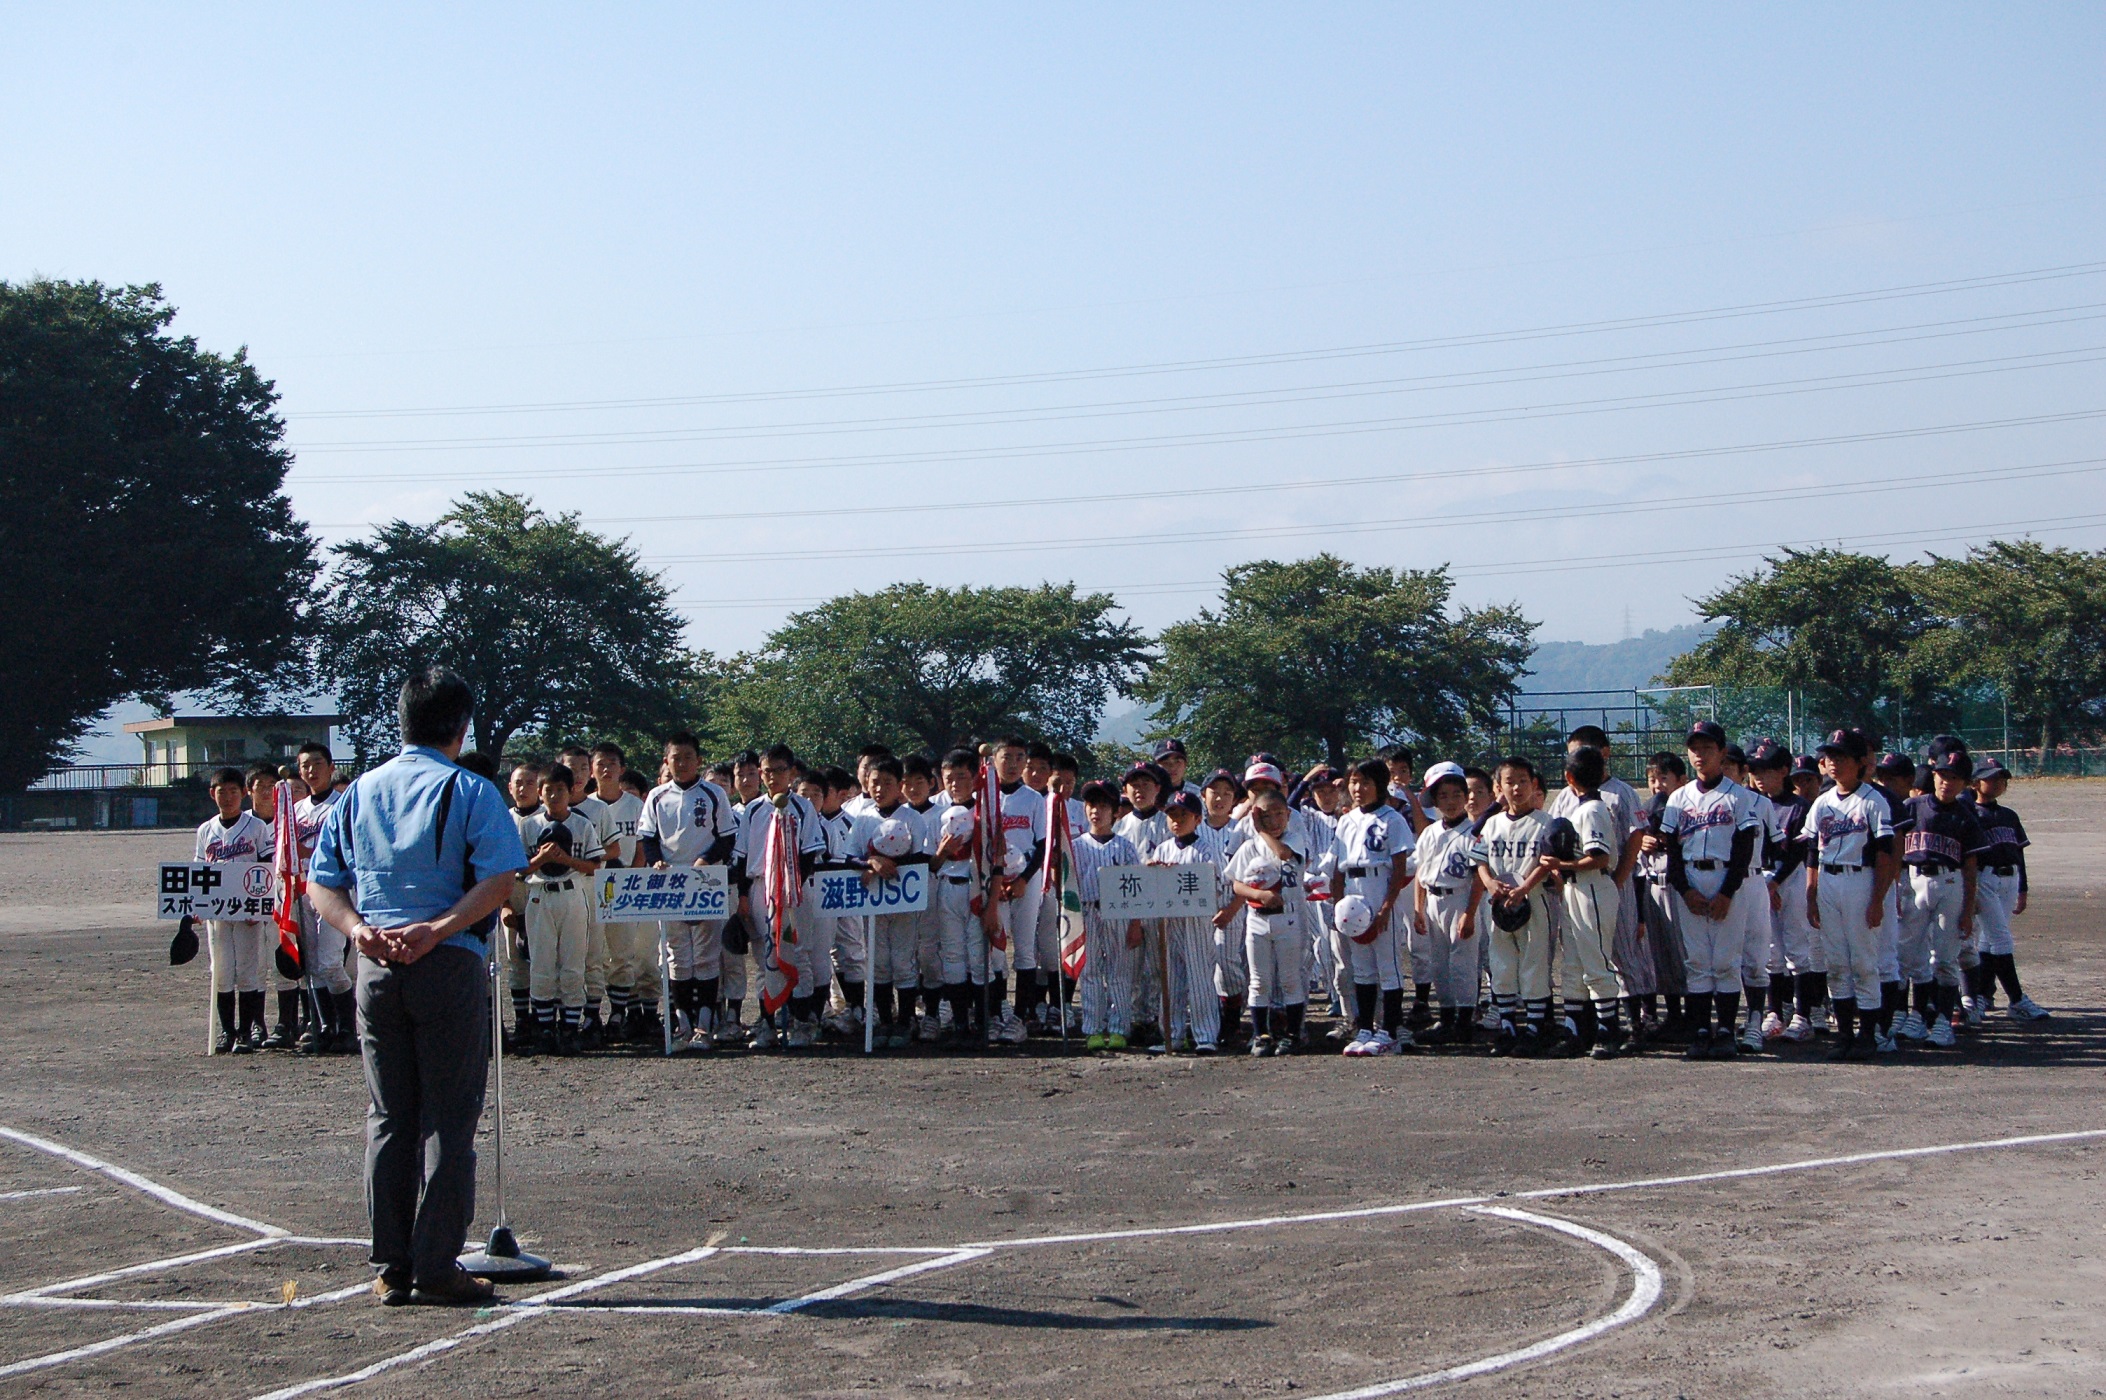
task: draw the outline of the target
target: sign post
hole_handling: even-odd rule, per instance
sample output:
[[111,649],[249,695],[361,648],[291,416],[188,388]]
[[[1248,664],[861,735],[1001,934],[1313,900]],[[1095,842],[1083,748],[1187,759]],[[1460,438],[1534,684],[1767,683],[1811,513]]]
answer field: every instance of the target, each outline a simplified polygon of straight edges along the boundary
[[866,872],[855,868],[817,870],[807,883],[807,895],[821,916],[861,916],[865,937],[864,1020],[864,1054],[874,1054],[875,964],[875,932],[878,918],[922,912],[929,907],[930,867],[922,863],[900,865],[890,879],[866,880]]

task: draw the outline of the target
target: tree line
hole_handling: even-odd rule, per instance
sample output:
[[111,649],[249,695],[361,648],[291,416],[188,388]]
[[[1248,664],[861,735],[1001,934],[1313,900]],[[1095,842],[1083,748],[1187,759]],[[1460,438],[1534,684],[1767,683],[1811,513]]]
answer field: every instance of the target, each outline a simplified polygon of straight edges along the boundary
[[[254,710],[294,697],[333,694],[362,755],[392,748],[394,686],[414,667],[444,663],[468,677],[482,699],[473,743],[492,753],[609,736],[645,751],[670,727],[694,729],[721,751],[782,741],[823,758],[879,742],[904,752],[1017,731],[1110,764],[1126,755],[1095,751],[1106,705],[1125,696],[1186,742],[1196,766],[1238,762],[1254,750],[1335,763],[1390,742],[1477,753],[1497,743],[1500,706],[1524,684],[1535,625],[1514,606],[1460,607],[1448,571],[1363,567],[1332,556],[1248,562],[1224,571],[1218,601],[1152,638],[1118,615],[1116,598],[1063,583],[985,588],[908,583],[837,597],[793,615],[754,650],[725,656],[692,646],[667,586],[628,546],[510,492],[469,492],[430,524],[396,521],[325,551],[295,514],[283,486],[291,462],[274,389],[241,352],[221,356],[170,330],[175,313],[157,287],[43,280],[0,285],[0,537],[8,562],[0,628],[14,683],[0,712],[0,791],[19,789],[54,767],[108,706],[132,696],[164,707],[175,692]],[[1901,703],[1923,716],[1992,681],[2045,744],[2096,735],[2106,688],[2106,556],[2012,541],[1919,566],[1837,551],[1790,551],[1698,603],[1720,631],[1671,666],[1667,681],[1800,686],[1876,733]]]

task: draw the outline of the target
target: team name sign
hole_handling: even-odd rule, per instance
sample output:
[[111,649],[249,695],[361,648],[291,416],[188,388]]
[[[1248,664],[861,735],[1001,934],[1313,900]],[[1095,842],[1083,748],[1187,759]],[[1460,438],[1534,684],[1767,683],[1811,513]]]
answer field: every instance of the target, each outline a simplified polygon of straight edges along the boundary
[[929,871],[927,865],[901,865],[893,878],[865,883],[862,871],[853,870],[823,870],[814,873],[806,888],[819,913],[852,916],[881,916],[921,912],[929,907]]
[[1171,866],[1120,866],[1103,868],[1098,874],[1098,909],[1101,918],[1211,918],[1221,906],[1218,871],[1210,862]]
[[225,921],[258,920],[271,917],[275,906],[272,868],[268,864],[243,861],[222,863],[162,863],[159,867],[157,919],[176,920],[188,917]]
[[700,867],[684,866],[666,870],[638,869],[609,869],[595,877],[598,919],[603,923],[638,922],[693,922],[726,920],[732,907],[727,866],[716,865]]

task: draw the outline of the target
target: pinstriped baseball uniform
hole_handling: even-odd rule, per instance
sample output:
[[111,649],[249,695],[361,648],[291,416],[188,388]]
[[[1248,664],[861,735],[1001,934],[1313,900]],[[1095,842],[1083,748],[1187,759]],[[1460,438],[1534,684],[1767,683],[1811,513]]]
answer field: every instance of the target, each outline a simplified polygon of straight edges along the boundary
[[[1169,960],[1170,1004],[1166,1023],[1173,1043],[1188,1029],[1196,1045],[1216,1045],[1220,1028],[1220,1007],[1215,990],[1215,961],[1211,919],[1202,918],[1178,918],[1161,920]],[[1157,845],[1148,856],[1148,863],[1167,866],[1212,863],[1211,848],[1218,851],[1218,838],[1210,842],[1195,832],[1191,838],[1175,838]],[[1220,867],[1217,863],[1214,877],[1217,889]]]

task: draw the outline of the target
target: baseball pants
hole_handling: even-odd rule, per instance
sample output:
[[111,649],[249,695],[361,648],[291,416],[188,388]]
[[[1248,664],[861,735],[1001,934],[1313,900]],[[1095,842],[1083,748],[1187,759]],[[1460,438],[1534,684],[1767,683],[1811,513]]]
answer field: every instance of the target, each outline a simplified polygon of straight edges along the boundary
[[1259,932],[1255,921],[1245,919],[1246,964],[1249,972],[1248,1005],[1252,1008],[1287,1008],[1307,1005],[1307,955],[1310,944],[1303,921],[1273,916],[1268,932]]
[[1961,926],[1960,915],[1964,898],[1964,875],[1956,870],[1930,874],[1918,866],[1907,866],[1897,938],[1902,975],[1916,986],[1932,982],[1947,986],[1959,986],[1964,946],[1974,942],[1972,931]]
[[1466,942],[1458,938],[1462,921],[1469,909],[1475,892],[1472,886],[1426,887],[1425,933],[1422,938],[1429,950],[1430,979],[1442,1009],[1474,1008],[1477,1003],[1480,935],[1475,933]]
[[843,985],[864,982],[866,975],[866,958],[869,952],[865,919],[861,916],[833,916],[830,921],[832,925],[832,973]]
[[638,920],[599,924],[607,956],[605,978],[608,991],[626,993],[633,1003],[655,1003],[659,992],[658,953],[658,924]]
[[2016,872],[2001,875],[1994,868],[1984,868],[1978,876],[1976,912],[1977,953],[2015,955],[2015,946],[2012,923],[2020,891],[2020,880]]
[[528,992],[535,1002],[559,1002],[566,1008],[582,1008],[585,998],[585,964],[587,949],[585,895],[574,882],[529,885],[527,898],[526,929],[531,966]]
[[1022,891],[1014,898],[1001,901],[997,915],[1010,941],[1009,962],[1018,973],[1035,972],[1041,965],[1056,966],[1058,959],[1042,964],[1039,931],[1041,909],[1045,905],[1043,884],[1035,877],[1027,881]]
[[1162,1010],[1161,920],[1142,920],[1143,937],[1140,948],[1135,951],[1131,962],[1128,998],[1138,1023],[1160,1026],[1159,1014]]
[[[1393,908],[1389,918],[1370,930],[1372,937],[1366,942],[1358,942],[1340,933],[1335,943],[1343,955],[1353,986],[1378,985],[1383,992],[1400,990],[1404,984],[1405,932],[1401,926],[1409,919],[1408,904],[1402,914]],[[1385,867],[1364,877],[1347,877],[1346,894],[1357,894],[1368,903],[1372,912],[1379,912],[1389,890],[1389,870]],[[1349,998],[1343,1003],[1349,1008],[1353,1003]]]
[[[1732,900],[1723,918],[1715,919],[1691,909],[1685,896],[1663,885],[1681,906],[1676,910],[1686,970],[1686,992],[1693,994],[1737,993],[1741,990],[1740,970],[1747,918],[1741,899]],[[1689,871],[1690,892],[1707,899],[1714,897],[1723,886],[1725,871]]]
[[[1881,1003],[1881,948],[1877,930],[1867,926],[1867,911],[1876,876],[1869,868],[1838,873],[1824,872],[1818,877],[1817,900],[1821,920],[1818,932],[1829,974],[1831,996],[1838,999],[1855,999],[1860,1011],[1877,1011]],[[1886,923],[1893,923],[1890,911]]]
[[1126,936],[1129,921],[1123,919],[1107,923],[1096,914],[1094,901],[1085,901],[1085,935],[1086,959],[1080,982],[1083,1034],[1088,1035],[1109,1034],[1127,1035],[1133,1026],[1133,1008],[1129,999],[1138,950],[1127,946]]
[[1636,883],[1638,910],[1652,955],[1657,991],[1678,997],[1687,991],[1687,962],[1680,930],[1680,916],[1687,910],[1666,880],[1646,878]]
[[724,960],[721,948],[723,921],[701,921],[662,922],[658,925],[663,937],[670,977],[675,981],[719,978]]
[[206,920],[214,992],[262,992],[265,988],[264,966],[271,940],[268,925],[255,921]]
[[[1740,971],[1741,986],[1751,990],[1766,990],[1769,985],[1769,965],[1774,934],[1769,883],[1758,874],[1748,877],[1734,896],[1734,913],[1742,919],[1742,937]],[[1751,1003],[1760,1001],[1751,995]]]
[[[737,953],[725,952],[720,953],[719,990],[720,998],[725,1001],[742,1001],[747,997],[749,988],[748,970],[753,938],[750,920],[741,919],[741,924],[746,929],[749,942],[749,951]],[[655,967],[649,997],[654,1002],[657,997]],[[637,992],[639,1000],[646,995],[640,983]]]
[[993,949],[976,913],[971,908],[971,888],[966,881],[946,878],[936,887],[941,983],[949,987],[969,982],[977,987],[987,984],[991,966],[999,963],[1000,953]]
[[878,984],[911,991],[919,987],[919,948],[922,914],[918,912],[877,917],[874,921],[872,979]]
[[1874,932],[1879,947],[1879,968],[1882,981],[1886,983],[1899,983],[1903,981],[1900,968],[1899,947],[1900,914],[1902,893],[1906,885],[1906,878],[1897,878],[1895,884],[1890,887],[1883,920]]
[[796,967],[798,976],[797,994],[802,997],[830,997],[834,972],[834,955],[840,920],[834,915],[820,915],[815,912],[816,899],[808,890],[806,899],[796,908],[794,921],[798,936],[795,946],[783,948],[784,956]]
[[1226,926],[1214,928],[1216,959],[1216,987],[1219,995],[1225,997],[1242,997],[1247,992],[1249,984],[1245,923],[1246,910],[1239,902]]
[[351,969],[345,965],[351,944],[346,936],[321,919],[303,896],[297,907],[303,964],[311,982],[337,996],[351,992],[356,984]]
[[1804,878],[1788,876],[1778,887],[1781,903],[1773,915],[1773,935],[1769,960],[1769,971],[1773,977],[1824,971],[1825,965],[1820,956],[1818,940],[1807,919]]
[[1547,1001],[1551,995],[1550,954],[1550,927],[1546,902],[1539,891],[1528,896],[1529,920],[1521,929],[1511,931],[1500,928],[1487,916],[1479,935],[1487,940],[1486,955],[1488,960],[1495,1004]]
[[597,897],[588,878],[583,885],[583,902],[586,925],[585,1005],[596,1013],[604,999],[610,980],[610,957],[605,935],[597,914]]
[[1059,905],[1055,898],[1047,897],[1045,891],[1041,889],[1034,926],[1035,952],[1034,966],[1042,972],[1049,984],[1057,976],[1060,965],[1059,950]]
[[1309,957],[1307,963],[1309,989],[1311,993],[1326,992],[1338,999],[1341,1006],[1350,1005],[1350,956],[1342,948],[1343,937],[1337,931],[1331,902],[1327,899],[1310,899],[1309,904]]
[[1590,875],[1567,880],[1563,892],[1564,921],[1561,948],[1561,984],[1563,996],[1570,1002],[1583,994],[1595,1003],[1612,1000],[1619,995],[1619,984],[1611,956],[1619,899],[1614,880],[1596,871]]
[[1160,920],[1161,935],[1166,944],[1171,1000],[1166,1022],[1173,1045],[1188,1031],[1196,1045],[1214,1045],[1218,1042],[1220,1026],[1220,1004],[1214,992],[1214,955],[1211,922],[1205,919],[1181,918]]
[[1659,990],[1657,968],[1640,910],[1642,887],[1634,880],[1617,888],[1617,920],[1611,943],[1611,960],[1627,995],[1651,995]]
[[932,885],[930,907],[911,917],[914,930],[919,985],[926,989],[938,989],[944,986],[940,910],[943,885],[940,881]]

